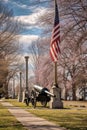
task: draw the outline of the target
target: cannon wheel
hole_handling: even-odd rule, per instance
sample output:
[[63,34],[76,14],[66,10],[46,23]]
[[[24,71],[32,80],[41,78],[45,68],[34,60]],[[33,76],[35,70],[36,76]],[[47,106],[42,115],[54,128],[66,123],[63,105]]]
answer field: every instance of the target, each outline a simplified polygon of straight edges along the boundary
[[41,101],[41,105],[44,107],[46,107],[47,103],[47,101],[43,101],[42,103]]
[[24,102],[25,102],[26,106],[29,106],[29,101],[27,97]]
[[31,94],[31,102],[33,107],[36,108],[36,95],[35,91],[32,91]]
[[32,99],[31,100],[32,105],[35,109],[36,107],[36,99],[34,98]]

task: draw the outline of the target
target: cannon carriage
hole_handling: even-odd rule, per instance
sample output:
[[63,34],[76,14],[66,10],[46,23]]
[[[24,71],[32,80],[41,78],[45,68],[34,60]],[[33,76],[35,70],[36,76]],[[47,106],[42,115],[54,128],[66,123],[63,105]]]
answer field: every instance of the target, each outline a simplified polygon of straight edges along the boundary
[[54,94],[50,93],[48,89],[47,88],[36,85],[33,85],[30,93],[30,101],[33,107],[35,108],[36,107],[36,103],[39,102],[43,105],[42,106],[46,107],[47,103],[51,100],[51,97],[54,97]]

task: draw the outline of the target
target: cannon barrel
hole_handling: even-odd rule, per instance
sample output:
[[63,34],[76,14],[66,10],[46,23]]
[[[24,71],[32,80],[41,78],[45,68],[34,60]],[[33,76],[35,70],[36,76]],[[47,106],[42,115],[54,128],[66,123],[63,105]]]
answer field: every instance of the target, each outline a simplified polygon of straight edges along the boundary
[[53,97],[55,97],[55,95],[46,90],[44,92]]
[[43,88],[37,85],[33,85],[33,87],[36,91],[41,92]]
[[49,91],[47,88],[36,85],[33,85],[33,87],[37,92],[41,93],[45,93],[50,96],[55,97],[55,95],[50,92]]

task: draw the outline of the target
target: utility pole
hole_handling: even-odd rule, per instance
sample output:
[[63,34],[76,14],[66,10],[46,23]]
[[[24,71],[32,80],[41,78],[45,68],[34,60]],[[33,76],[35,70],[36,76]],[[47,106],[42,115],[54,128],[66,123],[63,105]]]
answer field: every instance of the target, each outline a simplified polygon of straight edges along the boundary
[[26,68],[26,90],[28,93],[28,62],[29,56],[25,56]]
[[20,81],[19,94],[18,101],[21,102],[22,102],[22,72],[20,72]]

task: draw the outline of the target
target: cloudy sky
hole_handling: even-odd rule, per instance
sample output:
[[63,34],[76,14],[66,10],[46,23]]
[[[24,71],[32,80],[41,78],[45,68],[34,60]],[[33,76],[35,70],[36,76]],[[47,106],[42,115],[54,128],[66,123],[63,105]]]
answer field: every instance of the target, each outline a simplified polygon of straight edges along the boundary
[[[22,52],[21,56],[22,54],[22,62],[25,63],[24,61],[24,57],[25,55],[29,55],[30,57],[29,50],[27,54],[27,49],[29,45],[30,44],[34,41],[40,37],[42,30],[42,29],[39,25],[37,21],[38,20],[38,16],[39,16],[46,12],[46,10],[48,7],[47,8],[48,4],[48,2],[51,0],[46,1],[48,0],[4,0],[0,0],[1,2],[3,1],[4,3],[8,8],[13,10],[14,19],[18,19],[19,23],[23,24],[22,25],[22,29],[23,28],[20,33],[19,36],[20,34],[20,38],[19,40],[20,44],[24,44],[23,45],[21,53]],[[29,58],[29,63],[33,62],[30,59]],[[40,2],[38,3],[37,1],[38,1]]]
[[[23,30],[22,30],[20,34],[21,38],[20,39],[20,44],[21,42],[24,46],[22,51],[25,53],[27,53],[27,49],[28,45],[38,38],[39,37],[40,37],[42,31],[41,26],[40,28],[37,22],[38,16],[43,14],[46,10],[48,3],[44,1],[46,1],[46,0],[0,0],[2,1],[11,9],[13,10],[14,18],[19,20],[19,22],[21,22]],[[40,2],[38,3],[37,1],[38,1]]]

